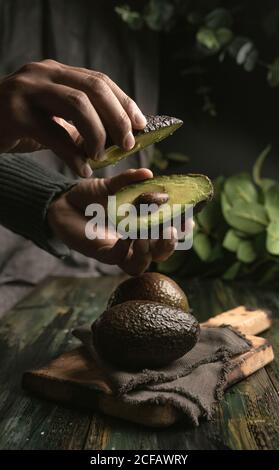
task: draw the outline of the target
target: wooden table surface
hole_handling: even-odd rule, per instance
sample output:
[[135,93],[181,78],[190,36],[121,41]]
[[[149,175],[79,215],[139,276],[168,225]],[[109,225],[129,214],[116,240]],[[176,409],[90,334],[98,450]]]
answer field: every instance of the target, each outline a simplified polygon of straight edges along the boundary
[[[279,377],[278,360],[229,390],[218,409],[215,422],[205,422],[198,428],[187,427],[184,423],[164,430],[152,430],[81,409],[71,409],[30,396],[21,389],[21,377],[25,370],[46,364],[52,358],[64,351],[72,348],[78,343],[71,336],[71,328],[95,319],[103,310],[109,294],[119,281],[118,277],[105,277],[97,279],[50,278],[36,289],[3,318],[0,329],[0,449],[119,449],[144,450],[221,449],[279,449]],[[234,285],[223,283],[219,280],[202,282],[194,281],[181,282],[200,321],[239,304],[272,308],[274,317],[273,328],[264,335],[272,342],[276,359],[279,352],[279,293],[242,283]]]

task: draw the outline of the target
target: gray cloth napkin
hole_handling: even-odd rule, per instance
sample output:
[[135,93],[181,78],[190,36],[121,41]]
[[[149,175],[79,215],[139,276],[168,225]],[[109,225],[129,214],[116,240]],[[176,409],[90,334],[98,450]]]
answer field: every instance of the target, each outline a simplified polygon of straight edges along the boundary
[[251,343],[241,334],[228,326],[206,328],[202,328],[199,341],[194,348],[182,357],[166,367],[155,370],[148,369],[136,372],[118,369],[103,359],[94,347],[90,326],[83,326],[73,330],[73,335],[81,341],[94,360],[102,369],[109,381],[112,389],[116,396],[126,403],[135,404],[151,403],[158,404],[170,403],[195,425],[198,426],[200,418],[211,419],[216,405],[221,399],[227,383],[227,377],[231,367],[230,357],[243,353],[250,349]]

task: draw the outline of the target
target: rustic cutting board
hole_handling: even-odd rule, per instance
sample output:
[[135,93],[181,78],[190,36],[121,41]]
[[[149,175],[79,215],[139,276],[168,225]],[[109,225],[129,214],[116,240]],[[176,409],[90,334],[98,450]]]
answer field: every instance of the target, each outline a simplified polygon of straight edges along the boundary
[[[178,411],[171,405],[153,405],[148,404],[137,406],[124,403],[113,396],[110,386],[106,378],[82,346],[60,356],[43,368],[25,372],[23,378],[23,387],[41,397],[70,405],[81,406],[100,410],[106,414],[149,426],[158,427],[167,427],[181,419]],[[246,309],[243,305],[211,318],[207,322],[202,324],[204,328],[226,324],[232,326],[248,336],[253,345],[250,351],[232,359],[234,366],[229,375],[228,385],[231,385],[247,377],[272,361],[274,357],[272,347],[266,339],[254,335],[266,330],[271,326],[271,318],[267,311],[261,310],[254,310]]]

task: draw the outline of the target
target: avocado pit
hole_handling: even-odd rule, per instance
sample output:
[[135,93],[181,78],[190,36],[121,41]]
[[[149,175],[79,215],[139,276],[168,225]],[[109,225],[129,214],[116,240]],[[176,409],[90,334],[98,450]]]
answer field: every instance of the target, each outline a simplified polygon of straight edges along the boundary
[[[161,192],[144,192],[135,198],[133,202],[138,214],[140,214],[141,205],[149,205],[147,206],[155,205],[159,207],[162,205],[167,203],[169,199],[169,195],[167,193]],[[152,213],[152,209],[151,207],[151,211]],[[157,208],[154,209],[157,210]]]

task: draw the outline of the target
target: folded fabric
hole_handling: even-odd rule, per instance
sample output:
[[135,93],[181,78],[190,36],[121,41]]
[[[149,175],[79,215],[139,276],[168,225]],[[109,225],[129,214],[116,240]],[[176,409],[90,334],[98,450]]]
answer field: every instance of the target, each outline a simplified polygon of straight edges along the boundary
[[81,341],[96,363],[101,367],[108,380],[115,395],[124,402],[134,404],[152,403],[157,404],[171,404],[195,425],[199,424],[200,418],[211,419],[216,405],[221,399],[227,383],[227,377],[231,367],[230,357],[241,354],[249,350],[251,346],[249,340],[229,326],[202,328],[200,338],[194,348],[182,357],[165,367],[156,370],[148,369],[137,371],[120,370],[113,365],[104,360],[94,347],[90,326],[83,326],[73,330],[73,335]]

